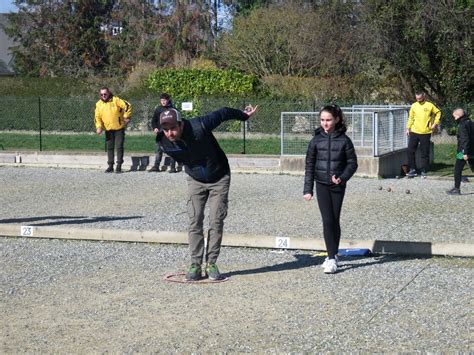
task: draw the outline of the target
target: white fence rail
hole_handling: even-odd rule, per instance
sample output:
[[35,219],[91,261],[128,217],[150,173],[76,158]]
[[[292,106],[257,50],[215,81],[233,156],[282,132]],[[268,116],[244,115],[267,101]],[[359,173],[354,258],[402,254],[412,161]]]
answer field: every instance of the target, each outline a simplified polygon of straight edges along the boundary
[[[405,148],[407,145],[407,138],[405,131],[409,107],[405,106],[355,106],[342,108],[345,117],[347,128],[346,134],[351,138],[360,155],[378,156],[385,153]],[[319,127],[319,112],[281,112],[281,155],[304,155],[316,128]]]

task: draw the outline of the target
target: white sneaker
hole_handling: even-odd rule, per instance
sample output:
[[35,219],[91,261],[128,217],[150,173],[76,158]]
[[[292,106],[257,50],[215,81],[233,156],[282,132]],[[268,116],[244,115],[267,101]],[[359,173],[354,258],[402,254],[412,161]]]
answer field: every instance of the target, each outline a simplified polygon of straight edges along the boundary
[[336,273],[337,269],[336,259],[330,259],[326,262],[325,262],[326,264],[324,268],[324,273],[331,274],[332,274]]
[[[324,261],[321,265],[322,268],[325,268],[327,264],[327,262],[330,260],[327,256]],[[335,255],[335,259],[334,259],[336,263],[336,266],[339,266],[339,263],[340,261],[337,255]]]

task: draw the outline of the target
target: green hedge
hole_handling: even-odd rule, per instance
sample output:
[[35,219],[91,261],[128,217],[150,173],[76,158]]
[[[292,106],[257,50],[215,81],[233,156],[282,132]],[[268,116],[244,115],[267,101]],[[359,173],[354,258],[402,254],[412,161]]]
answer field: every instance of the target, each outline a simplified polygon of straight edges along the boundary
[[168,92],[175,100],[184,99],[189,99],[197,97],[212,95],[242,95],[250,93],[253,91],[256,80],[256,76],[243,74],[232,70],[206,69],[160,69],[153,72],[146,81],[147,87],[158,92]]

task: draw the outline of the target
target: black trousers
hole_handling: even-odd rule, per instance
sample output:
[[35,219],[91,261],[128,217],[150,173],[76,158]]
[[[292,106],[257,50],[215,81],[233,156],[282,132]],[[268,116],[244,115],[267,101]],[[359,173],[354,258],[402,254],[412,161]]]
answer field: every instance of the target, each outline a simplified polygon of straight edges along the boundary
[[156,143],[155,155],[155,159],[154,166],[159,167],[161,163],[163,155],[163,151],[158,143]]
[[424,134],[410,133],[408,141],[408,148],[407,152],[408,164],[410,169],[416,169],[416,160],[415,155],[419,145],[421,153],[421,166],[420,168],[426,172],[428,171],[429,165],[430,142],[431,134]]
[[123,164],[124,149],[125,133],[125,129],[120,130],[110,130],[105,132],[106,142],[106,146],[108,158],[108,165],[114,165],[114,152],[116,148],[117,154],[116,164]]
[[345,185],[327,185],[316,182],[316,196],[323,223],[323,231],[325,243],[329,259],[334,258],[338,251],[341,236],[340,217],[343,202],[345,193]]
[[474,159],[468,159],[468,161],[464,160],[456,159],[454,170],[454,180],[455,182],[454,187],[459,189],[460,188],[462,176],[462,172],[465,166],[466,162],[468,162],[472,171],[474,172]]

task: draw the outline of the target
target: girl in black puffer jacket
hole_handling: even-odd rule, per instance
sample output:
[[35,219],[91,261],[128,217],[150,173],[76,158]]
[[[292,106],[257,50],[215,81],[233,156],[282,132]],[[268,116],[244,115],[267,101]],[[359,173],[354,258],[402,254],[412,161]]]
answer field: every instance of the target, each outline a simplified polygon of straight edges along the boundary
[[322,266],[325,273],[335,273],[337,269],[337,254],[341,235],[340,216],[347,181],[351,178],[357,169],[357,158],[353,144],[349,137],[345,134],[346,128],[342,111],[336,104],[323,107],[319,114],[321,127],[316,129],[314,138],[310,141],[306,156],[304,192],[304,199],[310,201],[313,196],[313,190],[315,182],[318,205],[322,216],[324,237],[328,256]]

